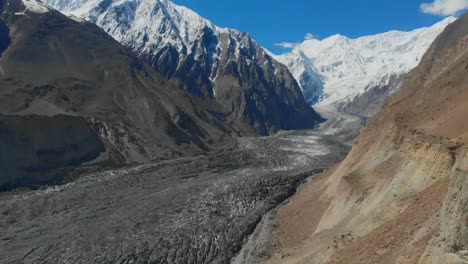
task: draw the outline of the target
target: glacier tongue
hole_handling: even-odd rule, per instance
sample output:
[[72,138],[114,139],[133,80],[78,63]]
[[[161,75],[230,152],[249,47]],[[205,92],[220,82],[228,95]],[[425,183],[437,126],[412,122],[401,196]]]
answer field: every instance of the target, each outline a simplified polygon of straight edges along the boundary
[[[351,100],[372,85],[376,86],[388,82],[389,76],[404,74],[416,67],[424,54],[438,35],[442,32],[445,27],[457,18],[449,17],[430,27],[417,29],[409,32],[391,31],[385,33],[353,39],[340,35],[332,36],[323,40],[311,39],[297,45],[291,52],[274,57],[287,66],[301,86],[304,94],[309,102],[321,105],[336,105]],[[316,95],[321,94],[320,100]]]

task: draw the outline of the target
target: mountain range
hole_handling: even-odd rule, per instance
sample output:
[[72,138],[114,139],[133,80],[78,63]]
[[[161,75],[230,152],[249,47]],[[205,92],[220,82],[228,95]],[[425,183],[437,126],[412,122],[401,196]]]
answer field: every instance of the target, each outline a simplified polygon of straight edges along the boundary
[[[254,41],[246,34],[231,30],[217,28],[191,11],[177,6],[168,1],[90,2],[68,2],[83,7],[93,5],[89,11],[107,7],[108,13],[99,17],[134,19],[119,22],[119,32],[127,32],[128,39],[119,39],[126,47],[93,23],[74,16],[66,16],[51,7],[36,0],[14,0],[3,3],[0,27],[0,62],[2,91],[0,95],[3,133],[6,146],[0,160],[4,172],[1,176],[0,187],[4,189],[62,179],[66,170],[85,164],[91,166],[132,164],[205,153],[232,143],[234,138],[241,136],[266,135],[282,130],[312,128],[323,119],[306,102],[296,82],[286,67],[273,59]],[[154,39],[164,39],[170,42],[158,43]],[[185,32],[189,25],[199,27]],[[124,25],[136,27],[134,33]],[[145,12],[149,4],[153,12]],[[132,11],[136,13],[122,13],[121,10]],[[150,25],[161,25],[156,30]],[[48,124],[46,128],[40,129],[43,124]],[[138,31],[143,22],[142,32]]]
[[[366,117],[372,116],[385,101],[387,96],[398,89],[406,72],[416,65],[431,42],[454,18],[448,18],[433,26],[408,32],[395,31],[354,40],[338,35],[321,41],[313,39],[297,45],[291,53],[276,57],[259,45],[247,34],[231,29],[220,28],[188,9],[166,0],[84,1],[50,0],[47,5],[34,0],[8,2],[2,15],[0,64],[3,90],[0,96],[2,118],[11,152],[19,156],[4,156],[3,162],[10,176],[4,182],[5,186],[22,185],[25,175],[32,179],[46,171],[93,162],[101,164],[120,164],[139,163],[201,153],[230,143],[233,137],[251,135],[268,135],[284,129],[301,129],[314,127],[322,119],[309,104],[333,105],[339,110]],[[69,139],[64,136],[70,129],[85,131]],[[23,136],[33,149],[16,135],[25,127],[29,128]],[[42,123],[50,123],[50,131],[34,129]],[[61,172],[55,172],[50,176],[39,177],[39,181],[47,181]],[[47,132],[55,135],[53,145],[47,138]],[[64,16],[50,6],[57,7],[69,16]]]
[[224,106],[233,118],[241,120],[253,132],[263,135],[267,135],[282,129],[301,129],[313,127],[320,119],[306,102],[297,83],[286,67],[274,59],[249,35],[236,30],[218,27],[189,9],[167,0],[130,0],[120,1],[98,0],[46,0],[45,3],[68,15],[89,21],[99,26],[118,41],[133,51],[164,76],[176,83],[179,87],[204,100],[214,100]]
[[324,106],[329,105],[338,110],[361,116],[369,117],[376,113],[388,95],[397,91],[401,84],[403,76],[418,65],[423,55],[438,35],[444,30],[446,26],[453,22],[457,18],[449,17],[432,26],[425,28],[421,28],[406,32],[402,31],[391,31],[384,33],[352,39],[342,35],[335,35],[322,40],[312,39],[296,44],[291,52],[274,57],[279,61],[287,65],[298,82],[306,98],[309,103]]
[[[287,66],[298,84],[307,102],[312,105],[329,106],[336,110],[367,118],[375,114],[388,96],[399,89],[403,76],[417,65],[425,51],[446,26],[454,21],[455,17],[449,17],[431,27],[417,29],[409,32],[395,31],[353,39],[340,35],[335,35],[322,40],[312,39],[296,44],[292,52],[277,56],[263,48],[247,34],[236,30],[218,27],[186,7],[179,6],[168,0],[132,0],[120,1],[78,0],[45,0],[47,4],[69,15],[95,23],[121,43],[131,49],[166,77],[177,81],[181,87],[202,98],[212,98],[228,108],[231,113],[244,121],[258,133],[267,134],[281,129],[310,127],[306,117],[309,113],[290,75],[276,60]],[[279,107],[287,111],[289,118],[279,112],[266,114]],[[270,99],[265,101],[261,97],[275,98],[274,102]]]
[[[6,186],[22,185],[24,175],[37,180],[31,171],[41,175],[46,171],[92,162],[100,164],[118,164],[139,163],[201,153],[230,143],[235,136],[268,135],[280,130],[312,128],[323,119],[312,109],[311,104],[333,104],[338,110],[369,118],[379,109],[390,93],[398,89],[405,73],[415,66],[430,43],[454,18],[448,18],[433,26],[408,32],[395,31],[354,40],[338,35],[321,41],[313,39],[297,45],[291,53],[280,56],[272,55],[247,34],[232,29],[220,28],[188,9],[166,0],[128,0],[122,1],[72,0],[47,0],[47,5],[35,0],[13,1],[4,8],[1,29],[1,53],[0,64],[4,89],[1,95],[3,121],[9,133],[8,145],[25,158],[25,162],[17,163],[6,157],[3,161],[11,175],[5,182]],[[27,137],[30,142],[38,142],[32,150],[14,136],[23,126],[30,127]],[[70,140],[63,137],[76,124],[76,128],[87,132]],[[33,129],[43,122],[49,122],[54,131]],[[42,133],[54,133],[56,142],[52,146]],[[47,181],[61,173],[55,172],[38,180]],[[77,153],[69,156],[62,153],[70,153],[71,148]],[[52,8],[57,8],[69,16],[65,16]],[[42,169],[42,163],[52,164]]]

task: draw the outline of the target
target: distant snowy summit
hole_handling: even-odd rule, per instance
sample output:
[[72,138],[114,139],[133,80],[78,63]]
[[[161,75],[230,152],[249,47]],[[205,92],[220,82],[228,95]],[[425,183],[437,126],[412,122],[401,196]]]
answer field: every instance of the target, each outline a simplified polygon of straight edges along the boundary
[[275,56],[275,58],[286,65],[299,83],[307,100],[313,104],[338,106],[351,101],[373,87],[380,87],[388,84],[395,80],[397,76],[408,72],[417,66],[423,55],[438,35],[444,30],[447,25],[457,19],[453,17],[449,17],[430,27],[422,28],[407,32],[397,31],[390,31],[385,33],[353,39],[340,35],[335,35],[322,40],[311,39],[299,44],[290,52],[283,55]]

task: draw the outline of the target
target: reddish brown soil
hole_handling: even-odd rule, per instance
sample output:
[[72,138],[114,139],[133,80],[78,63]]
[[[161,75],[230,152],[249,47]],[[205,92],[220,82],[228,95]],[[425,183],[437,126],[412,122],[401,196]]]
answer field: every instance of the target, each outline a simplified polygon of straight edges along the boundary
[[322,195],[326,188],[323,188],[325,182],[328,178],[331,171],[322,174],[303,186],[297,195],[292,198],[286,206],[282,206],[277,212],[277,216],[279,224],[278,228],[276,232],[276,236],[284,247],[288,248],[292,248],[299,245],[311,235],[315,230],[320,221],[324,211],[328,208],[330,201],[328,200],[325,201],[320,199],[321,194]]
[[365,236],[354,241],[337,253],[328,264],[391,264],[412,264],[417,262],[422,254],[430,239],[438,229],[437,221],[430,221],[435,217],[437,217],[445,198],[450,182],[448,178],[437,182],[415,197],[414,202],[402,213],[396,218],[387,222]]

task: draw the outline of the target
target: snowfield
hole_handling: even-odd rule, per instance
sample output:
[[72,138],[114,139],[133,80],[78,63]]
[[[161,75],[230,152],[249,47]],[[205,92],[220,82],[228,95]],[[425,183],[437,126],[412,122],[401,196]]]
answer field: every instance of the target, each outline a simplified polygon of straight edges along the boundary
[[407,73],[418,65],[423,55],[435,39],[445,28],[449,24],[457,19],[453,17],[449,17],[430,27],[422,28],[407,32],[399,31],[390,31],[385,33],[353,39],[340,35],[335,35],[322,40],[314,39],[306,40],[296,46],[291,52],[274,57],[287,66],[301,86],[304,94],[311,103],[322,105],[331,105],[351,99],[364,91],[366,87],[384,84],[389,81],[389,76]]
[[25,15],[26,12],[39,13],[39,14],[48,12],[49,10],[49,8],[38,0],[22,0],[23,5],[25,6],[25,10],[24,11],[15,13],[15,15]]

